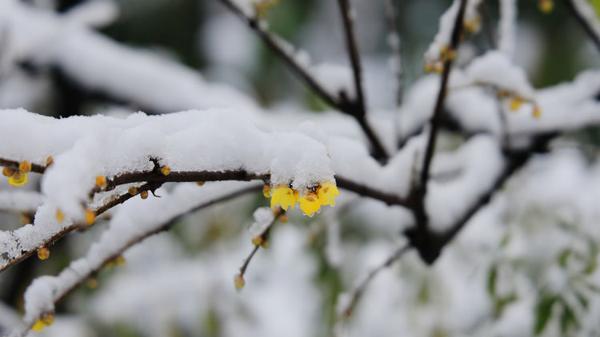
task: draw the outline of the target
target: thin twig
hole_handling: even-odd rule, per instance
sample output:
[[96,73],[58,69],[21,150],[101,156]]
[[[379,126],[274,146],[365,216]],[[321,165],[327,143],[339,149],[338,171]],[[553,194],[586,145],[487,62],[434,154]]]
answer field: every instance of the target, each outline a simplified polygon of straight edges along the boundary
[[[9,159],[1,158],[0,159],[0,166],[2,166],[14,168],[18,168],[20,163],[19,161]],[[34,163],[31,163],[31,171],[37,173],[42,174],[46,171],[46,166]]]
[[399,34],[400,28],[398,24],[398,16],[396,2],[395,0],[385,0],[385,11],[388,29],[388,44],[391,50],[391,55],[392,69],[396,78],[397,83],[396,98],[396,106],[402,106],[403,98],[404,85],[403,81],[402,50],[401,42]]
[[384,161],[387,159],[387,155],[381,142],[373,130],[368,123],[363,109],[357,108],[357,105],[342,96],[336,97],[325,88],[291,53],[288,46],[283,45],[279,38],[268,31],[258,18],[248,16],[231,0],[219,0],[224,5],[246,23],[279,58],[317,94],[326,103],[336,109],[355,118],[365,134],[373,149],[373,154],[376,159]]
[[[140,233],[120,246],[115,250],[114,254],[103,260],[103,263],[97,268],[92,269],[85,273],[77,273],[79,278],[77,280],[72,286],[58,293],[54,294],[53,302],[56,303],[62,300],[70,293],[81,285],[90,277],[96,274],[106,265],[123,254],[126,250],[149,237],[167,230],[171,228],[174,224],[178,223],[181,218],[189,214],[211,206],[215,204],[223,202],[251,192],[258,191],[260,187],[252,186],[228,194],[201,204],[186,212],[173,217],[162,225],[149,231]],[[24,336],[28,333],[32,326],[33,322],[30,323],[32,324],[18,334],[13,334],[13,336]]]
[[579,12],[574,3],[574,0],[565,0],[565,3],[568,9],[575,19],[591,40],[600,52],[600,37],[597,32],[593,29],[592,24]]
[[366,290],[374,278],[382,271],[390,267],[397,261],[409,250],[410,250],[411,246],[407,244],[397,249],[381,264],[376,267],[368,273],[366,277],[354,290],[351,295],[350,301],[346,307],[342,312],[342,318],[347,318],[351,316],[363,295]]
[[[450,72],[454,61],[454,57],[447,57],[444,61],[439,92],[438,93],[433,113],[429,123],[430,127],[429,134],[426,146],[419,184],[416,196],[418,200],[417,208],[415,210],[415,214],[418,226],[427,227],[427,215],[424,207],[424,202],[427,191],[427,186],[430,176],[430,168],[436,145],[437,136],[444,104],[446,98]],[[467,0],[461,0],[453,28],[449,48],[450,53],[456,53],[460,42],[464,25],[463,23]]]
[[[75,223],[62,229],[58,232],[45,239],[39,246],[44,247],[49,247],[69,233],[80,230],[84,230],[90,227],[88,225],[79,223]],[[131,194],[127,192],[118,196],[118,197],[110,200],[106,203],[98,208],[94,212],[97,217],[110,209],[120,204],[121,204],[135,196],[137,194]],[[36,252],[38,247],[27,250],[22,250],[19,255],[10,259],[5,263],[0,265],[0,272],[30,257]],[[157,188],[161,184],[153,183],[147,183],[138,188],[138,192],[153,190]]]
[[353,19],[352,18],[353,14],[352,9],[348,0],[338,0],[339,7],[341,14],[343,25],[347,51],[351,65],[353,75],[355,92],[356,98],[351,98],[342,96],[342,100],[346,100],[346,112],[355,117],[363,129],[373,148],[373,154],[376,159],[383,161],[387,161],[388,155],[383,145],[369,124],[367,118],[366,106],[363,87],[362,70],[360,59],[360,54],[358,48],[354,31]]
[[265,244],[267,244],[270,234],[271,230],[273,226],[277,221],[280,217],[285,215],[285,211],[279,208],[275,211],[273,219],[263,231],[257,236],[261,238],[261,243],[255,243],[253,248],[249,254],[244,261],[242,265],[239,269],[239,275],[243,278],[248,267],[251,261],[259,249]]

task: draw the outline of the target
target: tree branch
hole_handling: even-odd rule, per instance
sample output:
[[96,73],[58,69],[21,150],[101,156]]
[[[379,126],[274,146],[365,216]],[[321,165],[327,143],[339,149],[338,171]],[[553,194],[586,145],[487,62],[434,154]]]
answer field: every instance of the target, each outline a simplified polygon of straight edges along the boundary
[[[43,241],[39,246],[32,249],[22,250],[19,255],[0,265],[0,272],[28,258],[36,252],[38,247],[49,247],[69,233],[79,230],[84,230],[90,226],[88,225],[79,223],[75,223],[62,229],[62,230],[52,235]],[[118,196],[118,197],[110,200],[106,203],[95,210],[94,212],[96,216],[100,215],[112,208],[128,200],[137,195],[138,194],[131,194],[127,192]],[[138,192],[154,190],[159,187],[162,183],[151,182],[143,185],[138,188]]]
[[411,246],[409,245],[405,245],[395,250],[381,265],[376,267],[368,273],[364,280],[355,288],[351,295],[350,301],[349,301],[347,306],[343,309],[342,314],[342,318],[349,318],[353,313],[355,309],[367,288],[375,277],[382,271],[390,267],[410,250]]
[[[258,185],[241,189],[217,198],[203,203],[184,213],[175,216],[160,226],[156,227],[144,232],[140,233],[128,240],[114,251],[114,253],[103,260],[101,264],[85,273],[77,272],[78,278],[74,280],[72,285],[64,289],[61,289],[53,293],[53,303],[57,303],[63,299],[74,290],[78,288],[82,284],[89,278],[98,273],[104,266],[123,254],[126,250],[149,237],[169,229],[183,217],[189,214],[211,206],[237,197],[252,192],[258,191],[260,188]],[[29,324],[26,328],[10,336],[18,336],[22,337],[26,335],[32,327],[34,322],[28,322]]]
[[600,37],[596,31],[594,30],[592,25],[579,11],[576,6],[574,2],[576,0],[565,0],[565,4],[570,12],[576,20],[580,26],[585,32],[596,47],[600,52]]
[[[307,69],[305,69],[280,41],[279,38],[268,31],[259,19],[247,16],[232,0],[218,0],[247,24],[278,57],[298,76],[322,99],[329,105],[343,113],[354,117],[364,132],[371,145],[374,157],[379,160],[385,161],[388,157],[382,144],[376,135],[374,131],[369,125],[366,119],[364,105],[362,108],[344,96],[336,97],[327,91]],[[362,89],[360,89],[360,95],[362,95]]]
[[[417,201],[416,207],[414,212],[418,227],[427,227],[427,216],[425,208],[425,199],[427,192],[427,186],[430,176],[430,168],[435,149],[440,122],[446,96],[450,72],[454,61],[454,56],[449,56],[444,59],[440,88],[436,100],[433,114],[430,120],[430,129],[425,151],[423,163],[419,182],[414,195]],[[449,54],[456,54],[461,37],[464,25],[463,23],[467,0],[461,0],[453,28],[450,43],[448,47]]]

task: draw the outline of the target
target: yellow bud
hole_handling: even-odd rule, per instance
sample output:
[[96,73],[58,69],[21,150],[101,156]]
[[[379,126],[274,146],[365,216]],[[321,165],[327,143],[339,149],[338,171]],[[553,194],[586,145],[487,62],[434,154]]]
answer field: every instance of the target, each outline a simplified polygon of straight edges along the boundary
[[8,178],[8,183],[13,186],[18,187],[25,185],[28,181],[28,174],[20,171],[18,171]]
[[147,199],[148,197],[148,191],[144,190],[145,191],[141,191],[140,194],[141,199]]
[[32,220],[28,213],[21,213],[20,216],[20,220],[21,224],[26,225],[26,224],[30,224]]
[[252,244],[256,246],[262,246],[265,240],[264,239],[261,234],[252,238]]
[[554,5],[554,4],[553,0],[538,0],[538,6],[540,11],[546,14],[548,14],[553,11]]
[[46,247],[41,247],[37,249],[37,255],[39,259],[43,261],[48,259],[50,255],[50,250]]
[[196,182],[197,186],[203,187],[202,186],[206,183],[204,181],[198,181]]
[[262,191],[264,197],[266,198],[270,198],[271,196],[271,190],[269,185],[265,184]]
[[94,211],[90,209],[86,209],[85,212],[85,222],[88,226],[93,224],[95,222],[96,216],[95,212]]
[[478,32],[481,26],[481,18],[478,16],[474,18],[469,20],[465,20],[464,22],[464,26],[465,30],[469,33],[474,33]]
[[537,119],[541,118],[542,112],[541,108],[538,104],[534,105],[532,112],[533,117]]
[[122,266],[126,264],[126,260],[122,255],[118,255],[113,261],[116,266]]
[[283,214],[278,217],[280,218],[278,218],[281,223],[287,223],[289,219],[287,214]]
[[132,196],[133,196],[137,194],[138,194],[138,188],[134,186],[130,187],[129,186],[128,193]]
[[105,176],[99,175],[100,176],[96,176],[95,181],[95,185],[100,188],[102,188],[106,187],[107,183],[107,180]]
[[62,223],[64,221],[64,217],[65,217],[63,212],[59,209],[57,209],[55,213],[55,217],[58,223]]
[[90,277],[86,282],[86,286],[91,289],[96,289],[98,285],[98,282],[96,278],[92,277]]
[[11,167],[4,167],[2,171],[3,176],[8,177],[10,177],[14,175],[17,171],[17,170]]
[[161,167],[160,171],[164,176],[168,176],[171,172],[171,170],[169,166],[168,165],[164,165],[166,166]]
[[19,170],[22,172],[26,173],[31,171],[31,168],[32,166],[30,162],[26,160],[25,160],[19,163]]
[[440,56],[442,61],[453,60],[456,58],[457,54],[456,50],[449,47],[450,46],[446,46],[442,48],[440,52]]
[[51,166],[54,162],[54,160],[52,156],[50,154],[46,159],[46,167],[47,167]]
[[524,102],[522,98],[520,97],[515,97],[509,101],[509,110],[514,112],[520,109]]
[[234,285],[237,290],[241,290],[245,285],[245,283],[244,276],[241,274],[236,274],[234,278]]

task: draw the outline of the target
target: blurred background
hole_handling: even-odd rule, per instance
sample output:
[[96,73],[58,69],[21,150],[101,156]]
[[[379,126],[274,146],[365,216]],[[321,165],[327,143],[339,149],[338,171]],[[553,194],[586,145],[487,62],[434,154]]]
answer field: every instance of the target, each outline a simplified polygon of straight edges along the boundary
[[[289,223],[276,226],[270,248],[259,252],[248,272],[246,289],[237,293],[231,279],[252,247],[248,230],[254,209],[265,204],[263,197],[246,197],[189,216],[171,231],[154,237],[126,253],[127,264],[106,270],[57,306],[57,322],[42,334],[49,336],[112,336],[119,337],[152,336],[330,336],[335,327],[352,336],[526,336],[534,334],[600,336],[598,328],[600,278],[596,272],[598,235],[590,224],[597,223],[599,199],[592,199],[583,210],[577,206],[548,210],[564,203],[560,192],[545,194],[551,203],[537,203],[546,180],[566,166],[582,166],[597,159],[600,131],[594,127],[568,136],[587,156],[571,154],[552,159],[558,171],[536,172],[538,180],[518,180],[514,185],[528,185],[508,189],[506,197],[493,203],[469,228],[433,268],[425,267],[413,253],[376,279],[350,323],[336,324],[336,305],[374,265],[380,263],[402,240],[394,220],[402,211],[367,201],[346,203],[338,209],[309,220],[292,215]],[[283,63],[236,17],[217,0],[115,0],[116,12],[92,30],[127,47],[140,49],[202,75],[206,82],[232,87],[253,99],[261,107],[276,110],[307,110],[318,114],[329,108],[291,73]],[[141,110],[157,113],[172,113],[92,87],[61,67],[25,58],[4,59],[0,80],[0,108],[22,108],[56,117],[98,113],[125,114]],[[536,89],[571,81],[579,72],[600,66],[600,56],[560,0],[551,13],[541,13],[535,0],[518,1],[518,34],[515,62],[524,68]],[[269,29],[307,51],[314,61],[348,65],[337,1],[331,0],[282,0],[268,12]],[[396,80],[390,66],[384,1],[355,0],[357,35],[363,62],[368,105],[372,114],[393,114],[396,110]],[[22,293],[34,277],[60,272],[72,260],[82,255],[103,229],[98,225],[91,232],[72,234],[53,247],[48,262],[31,258],[0,274],[0,321],[12,321],[23,311]],[[424,75],[423,55],[438,28],[438,19],[451,2],[439,0],[396,0],[404,75],[401,83],[406,90]],[[482,2],[482,30],[464,48],[476,56],[493,47],[497,27],[498,1]],[[86,0],[21,0],[24,5],[63,16],[81,6]],[[21,214],[0,213],[1,230],[17,228]],[[559,174],[569,191],[585,190],[586,180]],[[543,283],[568,285],[575,295],[561,298],[559,288],[538,286]],[[556,248],[543,247],[551,231],[562,238]],[[0,58],[10,39],[0,37]],[[584,170],[598,172],[598,165]]]

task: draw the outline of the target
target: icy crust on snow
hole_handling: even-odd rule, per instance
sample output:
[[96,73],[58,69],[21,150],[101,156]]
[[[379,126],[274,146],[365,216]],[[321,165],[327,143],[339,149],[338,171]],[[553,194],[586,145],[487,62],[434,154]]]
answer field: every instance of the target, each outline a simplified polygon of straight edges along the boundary
[[81,202],[85,202],[98,174],[110,177],[126,172],[150,170],[154,167],[151,158],[157,158],[161,166],[168,165],[172,171],[212,171],[245,170],[251,173],[270,175],[271,184],[292,184],[294,188],[301,190],[324,181],[333,181],[334,176],[330,159],[325,146],[318,141],[300,132],[268,132],[260,130],[252,121],[227,110],[190,111],[158,116],[148,116],[140,112],[124,119],[98,116],[57,119],[39,116],[22,110],[5,110],[0,113],[7,122],[0,125],[0,133],[12,137],[29,134],[33,137],[26,142],[5,142],[0,145],[0,157],[38,162],[50,155],[54,155],[54,163],[47,171],[42,181],[42,191],[54,205],[61,208],[70,218],[81,219],[82,215]]
[[[189,211],[198,206],[219,198],[255,185],[255,183],[235,182],[209,183],[204,187],[200,188],[194,184],[182,184],[176,187],[172,193],[161,190],[163,198],[137,199],[131,200],[127,207],[119,209],[111,221],[108,230],[104,232],[98,242],[93,244],[86,256],[73,262],[57,276],[46,276],[36,279],[28,288],[25,293],[25,312],[24,321],[29,326],[34,323],[43,313],[54,311],[54,303],[78,284],[88,278],[92,272],[99,269],[105,263],[123,252],[132,242],[143,238],[158,230],[174,218]],[[20,335],[21,331],[13,331],[14,336]]]

